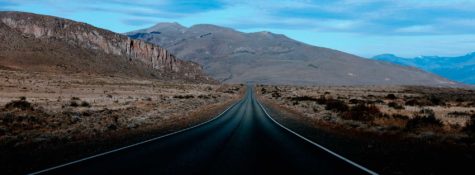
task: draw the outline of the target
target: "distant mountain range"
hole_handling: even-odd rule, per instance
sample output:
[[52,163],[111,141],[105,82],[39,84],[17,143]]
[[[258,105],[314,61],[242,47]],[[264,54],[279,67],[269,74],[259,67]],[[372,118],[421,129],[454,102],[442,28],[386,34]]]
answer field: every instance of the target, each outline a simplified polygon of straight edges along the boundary
[[413,58],[404,58],[396,56],[392,54],[387,54],[379,55],[372,58],[375,60],[385,61],[401,65],[407,66],[411,66],[416,67],[421,69],[441,76],[449,79],[468,84],[475,84],[475,52],[463,56],[453,57],[426,56],[421,56]]
[[269,84],[322,85],[416,85],[439,86],[459,86],[459,84],[433,74],[411,67],[397,65],[381,61],[366,59],[346,53],[330,49],[308,45],[291,39],[283,35],[266,32],[244,33],[228,28],[205,24],[197,25],[188,28],[175,23],[161,23],[150,28],[127,33],[129,37],[83,23],[56,17],[19,12],[0,12],[0,69],[31,71],[42,71],[58,73],[91,73],[135,77],[154,78],[164,80],[176,80],[190,82],[215,82],[202,71],[202,65],[205,72],[221,82],[236,83],[255,82]]
[[193,82],[216,82],[204,74],[200,65],[193,62],[180,60],[165,49],[155,45],[139,40],[132,39],[124,35],[102,29],[83,23],[57,17],[18,12],[0,12],[0,69],[42,72],[49,72],[61,74],[68,73],[98,74],[105,75],[117,75],[131,77],[151,78],[163,80]]
[[283,35],[266,32],[245,33],[229,28],[206,24],[195,25],[188,28],[176,23],[160,23],[152,27],[127,33],[129,37],[160,45],[181,58],[202,64],[206,73],[216,79],[226,83],[241,83],[249,81],[270,84],[324,85],[416,85],[439,86],[454,86],[458,84],[438,76],[412,67],[397,65],[381,61],[366,59],[357,56],[331,49],[309,45],[289,38]]

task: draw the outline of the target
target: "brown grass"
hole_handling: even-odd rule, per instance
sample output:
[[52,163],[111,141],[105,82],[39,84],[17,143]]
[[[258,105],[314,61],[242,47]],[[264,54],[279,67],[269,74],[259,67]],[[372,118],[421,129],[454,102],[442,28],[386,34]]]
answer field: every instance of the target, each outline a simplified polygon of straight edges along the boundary
[[164,82],[150,79],[132,79],[125,77],[115,77],[79,74],[63,75],[0,70],[0,102],[0,168],[5,169],[7,174],[25,173],[43,167],[82,157],[86,155],[105,151],[121,145],[134,143],[144,139],[185,128],[208,120],[242,96],[245,90],[244,85],[225,85],[189,84]]
[[[465,131],[470,122],[470,116],[475,114],[475,107],[471,106],[475,99],[475,91],[466,89],[435,88],[413,87],[334,87],[313,87],[309,86],[305,87],[289,86],[258,86],[258,92],[262,98],[299,113],[307,119],[314,122],[321,123],[328,126],[336,126],[368,132],[374,132],[378,134],[389,133],[398,133],[410,137],[418,137],[428,132],[434,133],[436,137],[449,140],[457,140],[469,137]],[[276,98],[273,94],[279,94],[279,98]]]

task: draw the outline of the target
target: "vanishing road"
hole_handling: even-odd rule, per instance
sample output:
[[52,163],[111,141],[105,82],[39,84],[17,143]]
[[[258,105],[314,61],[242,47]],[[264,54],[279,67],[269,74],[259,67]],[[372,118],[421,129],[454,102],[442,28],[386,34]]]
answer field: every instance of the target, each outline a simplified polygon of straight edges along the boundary
[[242,100],[229,108],[214,120],[188,130],[119,150],[67,164],[36,173],[43,174],[82,174],[86,175],[97,174],[223,174],[321,174],[340,174],[344,175],[367,174],[372,172],[336,156],[297,136],[276,124],[266,114],[255,97],[250,86]]

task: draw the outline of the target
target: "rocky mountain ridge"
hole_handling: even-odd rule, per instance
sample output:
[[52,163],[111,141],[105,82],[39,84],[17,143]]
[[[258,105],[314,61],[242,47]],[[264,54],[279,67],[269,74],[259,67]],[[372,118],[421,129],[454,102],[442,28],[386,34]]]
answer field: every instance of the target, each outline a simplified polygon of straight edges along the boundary
[[0,22],[14,30],[21,32],[24,38],[32,37],[38,39],[52,39],[61,41],[73,46],[98,51],[128,59],[130,61],[139,61],[147,67],[158,71],[162,74],[171,74],[172,79],[179,78],[210,81],[211,79],[203,74],[201,66],[196,63],[178,59],[164,48],[140,40],[132,39],[124,35],[119,34],[106,30],[97,28],[87,24],[73,21],[56,17],[17,12],[0,12]]
[[224,83],[238,83],[253,82],[267,84],[321,85],[416,85],[439,86],[456,86],[457,83],[448,80],[412,67],[402,66],[384,62],[366,59],[347,53],[327,48],[309,45],[292,39],[284,35],[265,31],[261,32],[245,33],[230,28],[207,24],[199,24],[188,27],[183,26],[177,23],[158,23],[157,25],[144,29],[126,33],[129,37],[139,39],[162,46],[174,54],[186,60],[190,60],[203,65],[205,71],[214,78]]

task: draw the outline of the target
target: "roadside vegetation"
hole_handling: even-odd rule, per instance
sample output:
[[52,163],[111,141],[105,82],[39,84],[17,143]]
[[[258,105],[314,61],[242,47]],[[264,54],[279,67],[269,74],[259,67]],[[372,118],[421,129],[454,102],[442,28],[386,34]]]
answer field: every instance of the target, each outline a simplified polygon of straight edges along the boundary
[[436,140],[443,142],[470,144],[474,141],[475,91],[468,89],[461,89],[418,87],[305,87],[283,86],[258,86],[257,90],[263,98],[279,105],[297,112],[303,116],[317,123],[344,128],[361,132],[396,135],[414,138]]
[[98,75],[59,75],[44,73],[31,73],[0,70],[0,101],[0,168],[9,170],[4,174],[23,174],[56,161],[61,162],[70,159],[77,159],[89,153],[107,150],[115,146],[133,142],[137,142],[146,137],[169,132],[205,121],[212,117],[232,102],[240,98],[246,88],[240,85],[189,84],[143,79],[134,79],[115,77],[106,77]]

